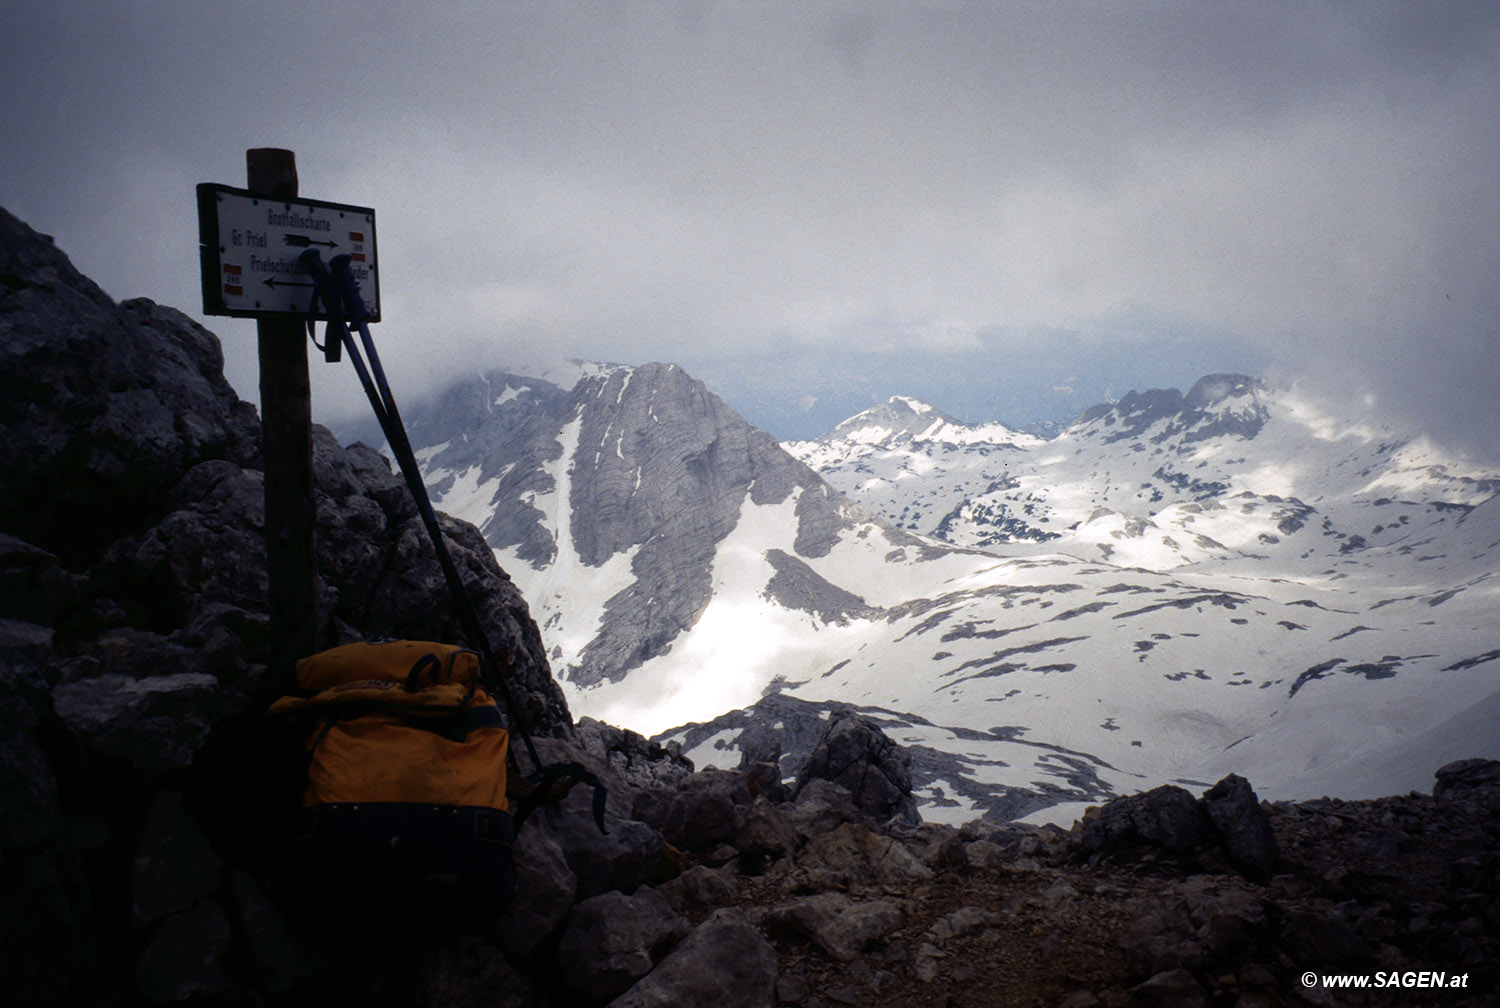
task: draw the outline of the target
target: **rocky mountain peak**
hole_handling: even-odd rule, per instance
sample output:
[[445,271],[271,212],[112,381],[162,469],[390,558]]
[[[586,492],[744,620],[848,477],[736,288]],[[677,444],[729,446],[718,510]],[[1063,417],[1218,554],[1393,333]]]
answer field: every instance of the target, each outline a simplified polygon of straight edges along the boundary
[[879,405],[863,411],[839,424],[827,437],[872,443],[891,443],[918,437],[938,424],[956,424],[957,422],[930,404],[915,398],[897,395]]
[[1271,414],[1265,399],[1266,388],[1258,379],[1236,374],[1212,374],[1199,379],[1185,397],[1178,389],[1155,389],[1129,392],[1114,402],[1095,405],[1084,412],[1068,431],[1075,435],[1102,434],[1107,444],[1149,434],[1155,444],[1178,438],[1189,443],[1220,436],[1255,437]]
[[1266,391],[1265,385],[1256,378],[1240,374],[1211,374],[1201,378],[1191,387],[1184,400],[1184,407],[1191,410],[1206,410],[1235,398],[1257,396]]
[[555,657],[566,675],[581,686],[613,681],[662,653],[699,620],[712,595],[714,562],[718,548],[738,527],[747,508],[777,507],[795,496],[795,538],[780,560],[782,572],[831,548],[852,509],[805,465],[788,455],[770,435],[751,426],[704,385],[675,364],[650,363],[639,366],[582,367],[570,389],[501,371],[470,377],[410,413],[409,428],[426,461],[429,484],[439,502],[473,518],[492,547],[517,561],[512,570],[543,607],[582,580],[590,584],[589,599],[548,614]]

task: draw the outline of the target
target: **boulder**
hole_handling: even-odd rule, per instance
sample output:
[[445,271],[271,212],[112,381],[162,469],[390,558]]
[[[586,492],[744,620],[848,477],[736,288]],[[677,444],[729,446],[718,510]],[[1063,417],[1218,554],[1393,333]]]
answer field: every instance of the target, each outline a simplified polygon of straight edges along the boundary
[[618,892],[607,892],[583,901],[573,909],[557,950],[566,985],[578,994],[598,1001],[618,996],[647,973],[692,929],[686,920],[674,911],[663,894],[645,887],[630,897]]
[[599,833],[589,802],[575,793],[560,808],[540,810],[528,820],[525,829],[537,827],[548,831],[559,846],[569,868],[577,879],[576,898],[581,900],[611,890],[630,893],[644,885],[657,885],[676,875],[681,869],[661,835],[650,826],[610,810],[605,817],[607,833]]
[[[212,721],[232,714],[232,706],[223,695],[215,676],[197,672],[175,672],[138,679],[127,674],[100,673],[101,661],[85,658],[67,663],[62,681],[52,692],[57,715],[100,757],[145,772],[188,769],[208,734]],[[170,660],[179,649],[160,639],[136,636],[142,653],[158,653]]]
[[1249,879],[1260,882],[1268,881],[1274,873],[1279,859],[1278,849],[1269,816],[1261,806],[1248,781],[1231,773],[1203,795],[1203,803],[1209,818],[1235,867]]
[[738,825],[732,844],[740,852],[742,868],[752,873],[769,860],[779,859],[797,850],[799,839],[797,832],[782,809],[762,795],[755,798]]
[[496,921],[495,932],[506,950],[523,959],[532,955],[540,944],[557,932],[575,902],[579,878],[570,867],[562,847],[551,831],[529,822],[517,835],[515,851],[516,887],[514,897]]
[[1002,915],[996,911],[976,906],[964,906],[941,917],[934,921],[925,936],[926,940],[935,945],[939,945],[954,938],[971,934],[995,926],[1003,920]]
[[1246,780],[1231,774],[1209,789],[1199,801],[1182,788],[1168,784],[1145,792],[1116,799],[1086,817],[1076,844],[1085,856],[1118,862],[1168,860],[1184,870],[1224,870],[1231,867],[1253,881],[1268,882],[1279,863],[1279,852],[1269,817]]
[[769,909],[764,919],[765,925],[809,940],[835,959],[844,962],[851,962],[868,948],[902,926],[906,917],[895,904],[885,900],[857,901],[842,893],[820,893]]
[[[473,937],[466,937],[455,943],[440,944],[430,955],[411,999],[396,997],[388,998],[387,1003],[404,1005],[414,1003],[421,1008],[535,1008],[546,1003],[538,993],[531,979],[501,950]],[[348,990],[339,990],[337,1000],[350,1000]]]
[[1500,785],[1500,760],[1473,758],[1451,762],[1438,769],[1435,774],[1436,781],[1432,792],[1434,797],[1441,798],[1466,789]]
[[723,906],[736,904],[740,889],[736,874],[732,868],[715,869],[704,865],[695,865],[664,884],[661,889],[682,911],[698,914]]
[[1153,975],[1132,990],[1140,1003],[1165,1008],[1202,1008],[1208,1004],[1207,994],[1191,972],[1181,968]]
[[831,831],[846,823],[862,819],[849,789],[832,781],[814,778],[797,788],[795,799],[783,808],[787,817],[802,838],[814,836]]
[[900,841],[880,834],[860,823],[847,823],[837,829],[809,840],[798,857],[798,868],[824,888],[844,888],[875,883],[907,883],[931,879],[934,873]]
[[6,533],[0,532],[0,619],[19,621],[33,625],[52,626],[64,601],[77,582],[77,577],[65,569],[55,555]]
[[40,658],[48,652],[50,635],[30,625],[0,619],[0,881],[6,894],[0,901],[0,972],[13,1003],[43,1006],[62,1006],[87,1003],[104,983],[102,954],[94,927],[95,900],[86,882],[71,823],[65,817],[57,773],[71,761],[66,733],[52,711]]
[[133,907],[136,920],[147,923],[187,910],[218,887],[223,864],[197,823],[184,812],[181,794],[160,791],[154,798],[136,853],[132,885]]
[[794,800],[810,782],[817,779],[830,780],[847,788],[861,813],[878,824],[894,821],[913,826],[920,822],[913,795],[909,757],[874,722],[851,711],[835,711],[830,717],[824,736],[814,749],[793,790]]
[[680,785],[667,803],[663,817],[658,827],[667,841],[684,850],[704,854],[735,839],[743,810],[751,805],[751,796],[745,776],[737,772],[711,769],[693,774]]
[[237,923],[257,967],[266,989],[277,995],[285,994],[300,982],[310,980],[326,969],[327,965],[303,942],[294,935],[277,905],[260,881],[246,871],[236,869],[231,872],[231,889],[238,914]]
[[579,745],[592,756],[608,765],[630,789],[677,788],[693,774],[693,763],[682,755],[681,746],[673,741],[665,744],[646,739],[638,733],[584,717],[575,725],[575,736]]
[[1117,861],[1137,860],[1145,853],[1165,854],[1181,860],[1191,860],[1197,851],[1212,840],[1212,825],[1201,804],[1185,789],[1172,785],[1164,785],[1145,792],[1116,799],[1103,806],[1097,814],[1085,821],[1080,842],[1083,851],[1087,854]]
[[715,911],[646,977],[620,997],[610,1003],[609,1008],[679,1008],[686,1005],[702,1005],[717,1008],[773,1008],[778,968],[777,952],[740,909],[728,908]]
[[221,907],[210,899],[166,918],[157,926],[140,957],[137,968],[137,976],[141,992],[152,1002],[162,1004],[182,1001],[197,995],[221,995],[230,991],[231,983],[224,964],[231,947],[232,934],[229,923]]

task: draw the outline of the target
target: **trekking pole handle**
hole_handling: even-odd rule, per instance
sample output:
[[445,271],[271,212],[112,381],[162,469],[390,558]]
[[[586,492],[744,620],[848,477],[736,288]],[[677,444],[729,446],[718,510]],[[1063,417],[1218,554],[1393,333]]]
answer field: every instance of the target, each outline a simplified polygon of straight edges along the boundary
[[339,285],[343,305],[349,322],[356,327],[368,321],[369,314],[360,293],[358,283],[353,274],[351,266],[352,259],[349,254],[341,254],[330,259],[330,267]]
[[[299,255],[298,262],[311,276],[315,285],[315,308],[317,299],[322,301],[328,314],[324,351],[326,362],[337,363],[341,358],[340,350],[347,334],[342,293],[317,249],[309,248]],[[309,333],[313,331],[314,322],[309,319]]]

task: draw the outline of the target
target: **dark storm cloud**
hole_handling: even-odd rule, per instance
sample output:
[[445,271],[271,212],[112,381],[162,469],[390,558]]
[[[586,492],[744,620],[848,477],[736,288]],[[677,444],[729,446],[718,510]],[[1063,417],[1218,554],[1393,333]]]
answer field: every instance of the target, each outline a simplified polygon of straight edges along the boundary
[[[840,385],[891,395],[910,374],[953,372],[979,404],[998,361],[1027,362],[1042,390],[1082,368],[1099,388],[1123,360],[1156,361],[1156,384],[1186,384],[1203,360],[1261,366],[1361,395],[1473,450],[1493,443],[1497,429],[1496,201],[1500,31],[1490,5],[1319,4],[832,4],[377,4],[32,4],[8,15],[0,202],[49,233],[116,297],[144,295],[193,309],[198,303],[191,186],[198,181],[242,182],[245,147],[279,145],[297,149],[306,195],[374,205],[379,214],[389,364],[413,390],[459,369],[554,353],[627,361],[680,359],[727,389],[750,389],[781,361],[824,362],[806,390],[763,389],[762,415],[788,417]],[[237,388],[255,388],[247,323],[219,321]],[[318,376],[320,403],[357,406],[345,376]],[[1076,370],[1037,351],[1046,333],[1063,331]]]

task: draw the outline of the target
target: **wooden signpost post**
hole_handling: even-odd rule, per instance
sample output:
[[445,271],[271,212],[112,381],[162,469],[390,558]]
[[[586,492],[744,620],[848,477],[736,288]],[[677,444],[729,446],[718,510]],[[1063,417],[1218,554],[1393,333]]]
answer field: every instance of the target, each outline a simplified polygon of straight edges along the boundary
[[313,299],[313,283],[297,259],[309,247],[349,255],[375,322],[380,318],[373,209],[300,198],[295,154],[287,149],[262,148],[246,150],[247,184],[245,191],[205,182],[197,187],[205,314],[256,318],[265,497],[265,535],[268,555],[271,661],[288,662],[321,649],[325,615],[319,611],[312,465],[311,400],[305,325],[309,319],[326,318]]
[[[315,523],[311,451],[311,394],[304,322],[294,317],[268,317],[257,320],[265,507],[265,531],[268,555],[270,630],[275,658],[300,658],[320,649],[321,615],[318,610]],[[246,151],[248,190],[285,200],[297,198],[298,179],[294,152],[263,147]]]

